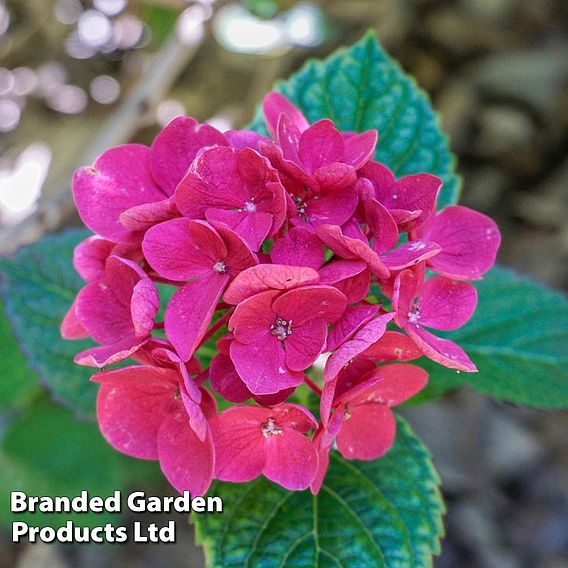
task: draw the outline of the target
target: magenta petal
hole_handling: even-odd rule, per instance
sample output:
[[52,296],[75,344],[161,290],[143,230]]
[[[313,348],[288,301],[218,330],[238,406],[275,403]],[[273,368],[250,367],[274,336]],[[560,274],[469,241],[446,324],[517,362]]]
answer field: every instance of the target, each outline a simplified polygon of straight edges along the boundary
[[183,361],[188,361],[191,357],[205,333],[215,311],[217,304],[229,277],[216,273],[212,273],[200,277],[186,284],[174,293],[166,309],[164,318],[166,335]]
[[393,331],[386,331],[384,335],[375,343],[362,353],[364,357],[376,362],[396,360],[405,361],[412,360],[422,356],[422,352],[409,337],[399,332]]
[[333,192],[338,192],[354,184],[356,180],[356,172],[354,167],[350,165],[336,162],[332,162],[332,163],[324,165],[315,170],[312,175],[319,185],[322,190],[327,190]]
[[317,225],[316,231],[321,240],[335,253],[342,258],[350,260],[363,260],[379,278],[386,279],[389,277],[390,273],[376,253],[365,243],[358,239],[348,237],[343,234],[340,227],[331,225]]
[[173,196],[163,200],[139,205],[128,209],[121,214],[119,220],[124,227],[132,231],[144,231],[156,224],[179,216],[180,214],[175,204]]
[[160,426],[166,416],[176,405],[175,395],[177,390],[177,373],[172,370],[146,366],[132,366],[100,373],[93,377],[94,381],[101,383],[97,399],[97,417],[100,429],[104,437],[115,449],[134,457],[144,459],[158,459],[157,439]]
[[192,497],[204,495],[207,491],[213,478],[214,466],[214,447],[209,433],[203,442],[194,433],[189,426],[186,413],[181,405],[176,410],[169,413],[161,425],[158,435],[158,451],[161,469],[172,486],[181,493],[188,490]]
[[[413,365],[396,363],[380,367],[371,373],[371,376],[380,378],[380,382],[374,387],[372,393],[364,395],[364,400],[384,404],[390,407],[401,404],[419,392],[426,386],[428,379],[428,374],[420,367]],[[353,403],[357,403],[357,398]]]
[[230,402],[237,403],[243,402],[251,398],[251,393],[237,373],[233,363],[229,356],[220,353],[212,359],[210,366],[210,377],[211,387],[225,399]]
[[387,209],[375,199],[366,199],[364,202],[365,218],[373,239],[373,250],[379,254],[381,254],[391,249],[397,244],[399,235],[397,224]]
[[310,489],[313,495],[317,495],[321,489],[329,464],[329,454],[332,446],[323,442],[323,430],[318,430],[312,440],[318,455],[318,468],[315,476],[310,485]]
[[119,342],[92,348],[86,350],[77,354],[74,359],[77,364],[87,366],[101,368],[117,363],[126,359],[133,355],[148,340],[137,340],[133,337],[129,337]]
[[89,337],[89,333],[85,329],[79,320],[76,315],[76,301],[75,299],[64,317],[60,327],[60,332],[63,339],[80,339]]
[[378,132],[375,130],[371,130],[363,133],[354,135],[349,137],[344,140],[344,144],[345,148],[343,161],[348,164],[352,165],[356,169],[358,169],[365,165],[372,157],[374,153],[378,138]]
[[398,274],[395,279],[392,297],[392,306],[396,314],[395,321],[400,327],[403,327],[404,322],[408,321],[409,315],[413,310],[413,301],[416,296],[419,282],[416,274],[412,270],[408,269]]
[[461,347],[449,340],[440,338],[415,325],[407,325],[405,328],[408,334],[427,357],[440,364],[446,367],[467,372],[476,372],[477,370],[475,366]]
[[167,126],[162,129],[153,142],[150,152],[150,166],[153,177],[168,195],[173,195],[174,191],[195,158],[199,150],[205,147],[217,145],[224,146],[228,143],[224,135],[213,127],[207,124],[199,124],[195,119],[188,117],[176,117]]
[[120,224],[119,217],[126,210],[138,205],[163,200],[166,196],[154,182],[149,169],[149,147],[137,144],[128,144],[110,149],[97,158],[93,166],[79,169],[74,174],[72,185],[73,194],[81,219],[91,230],[112,241],[129,243],[137,240],[137,236]]
[[288,370],[285,361],[285,354],[278,340],[270,334],[265,341],[246,345],[236,341],[231,344],[230,353],[231,358],[239,375],[248,388],[253,394],[260,395],[273,394],[288,388],[297,386],[303,382],[303,374]]
[[197,276],[212,272],[216,263],[225,259],[227,255],[227,249],[223,241],[213,227],[202,221],[194,221],[183,218],[167,221],[153,227],[147,231],[142,244],[145,257],[154,270],[163,277],[173,280],[182,281]]
[[312,365],[322,351],[326,339],[327,325],[322,319],[313,319],[293,329],[291,335],[286,338],[285,342],[286,360],[286,364],[289,369],[293,371],[301,371]]
[[234,332],[235,337],[242,343],[247,344],[265,341],[270,335],[271,327],[275,322],[276,316],[272,309],[272,303],[279,292],[276,290],[267,290],[246,299],[239,303],[229,321],[228,329]]
[[342,456],[349,460],[373,460],[385,454],[393,446],[396,430],[396,423],[390,410],[386,405],[370,403],[353,407],[349,418],[343,422],[342,427],[337,436],[337,447]]
[[131,319],[129,302],[132,292],[126,297],[118,297],[111,284],[101,281],[89,284],[77,294],[75,314],[79,322],[94,340],[103,344],[110,344],[117,343],[128,337],[135,337]]
[[292,328],[302,325],[306,322],[318,318],[329,324],[339,319],[347,306],[347,300],[344,295],[332,286],[320,285],[311,285],[291,290],[276,298],[272,306],[273,312],[283,319],[293,322]]
[[441,330],[451,330],[459,328],[467,322],[474,313],[477,302],[477,292],[474,286],[466,282],[459,282],[439,277],[430,279],[420,288],[418,306],[420,311],[419,324]]
[[326,264],[319,270],[320,278],[320,283],[325,284],[335,284],[346,279],[350,279],[366,270],[367,265],[363,261],[357,260],[332,260]]
[[265,121],[269,132],[274,139],[276,137],[278,121],[282,113],[288,116],[292,121],[298,130],[302,132],[309,127],[309,123],[299,109],[292,104],[288,99],[279,93],[274,91],[269,93],[265,96],[262,104]]
[[365,303],[361,305],[351,306],[347,307],[343,315],[333,326],[329,334],[326,349],[328,351],[333,351],[336,349],[353,335],[357,329],[374,317],[379,312],[379,306]]
[[439,253],[441,249],[436,242],[410,241],[400,246],[388,253],[381,255],[381,259],[387,268],[393,271],[401,270],[412,266],[431,258]]
[[158,291],[152,281],[148,278],[142,278],[135,286],[133,290],[130,305],[130,312],[135,336],[141,338],[149,336],[154,326],[155,318],[160,306]]
[[92,282],[100,279],[104,277],[106,260],[110,255],[116,243],[97,236],[91,236],[80,243],[75,247],[73,255],[73,265],[77,272],[88,282]]
[[267,458],[263,473],[267,478],[290,490],[300,490],[307,489],[317,473],[318,463],[318,458],[316,450],[312,442],[304,435],[292,429],[286,428],[281,435],[274,435],[267,438],[266,443]]
[[394,313],[387,313],[369,321],[365,324],[354,334],[352,338],[341,345],[328,359],[324,371],[324,381],[327,382],[335,378],[341,369],[352,359],[364,351],[381,337],[385,333],[387,324],[393,319]]
[[287,235],[277,240],[272,247],[270,254],[272,261],[276,264],[309,267],[317,270],[323,264],[324,256],[324,250],[318,237],[311,232],[301,227],[297,227],[290,230]]
[[273,216],[269,213],[261,211],[250,213],[243,211],[232,211],[216,208],[211,208],[206,210],[205,215],[210,222],[222,223],[231,229],[243,238],[243,239],[252,250],[257,251],[261,248],[262,243],[271,231],[273,224]]
[[272,289],[277,290],[286,290],[300,286],[318,282],[319,276],[315,270],[307,267],[295,267],[283,265],[279,265],[261,264],[247,269],[240,273],[229,286],[224,295],[224,299],[227,303],[237,305],[245,299],[260,292]]
[[318,169],[333,162],[342,162],[344,155],[344,145],[343,138],[339,132],[334,126],[332,121],[328,119],[322,119],[312,125],[302,133],[299,142],[299,157],[303,166],[308,173],[313,173]]
[[211,428],[214,442],[216,459],[215,468],[215,477],[224,481],[241,482],[250,481],[260,475],[266,463],[266,455],[265,438],[262,433],[262,423],[268,419],[267,410],[256,407],[232,407],[219,415],[211,421]]
[[236,148],[243,148],[248,147],[258,151],[260,142],[269,142],[269,139],[251,130],[228,130],[223,133],[230,146]]
[[438,243],[442,248],[440,254],[429,263],[434,271],[444,276],[459,279],[478,279],[494,264],[497,251],[500,245],[500,232],[494,221],[485,215],[462,206],[449,206],[436,216],[427,232],[427,238]]

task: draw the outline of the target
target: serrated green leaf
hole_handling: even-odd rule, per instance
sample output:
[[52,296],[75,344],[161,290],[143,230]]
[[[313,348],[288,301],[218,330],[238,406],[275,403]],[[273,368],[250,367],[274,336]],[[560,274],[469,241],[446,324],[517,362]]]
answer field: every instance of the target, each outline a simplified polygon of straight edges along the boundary
[[208,568],[248,567],[279,568],[324,566],[374,568],[386,567],[417,568],[432,566],[432,555],[439,553],[439,540],[443,533],[442,518],[444,508],[438,487],[439,479],[432,465],[429,453],[404,421],[399,417],[396,444],[384,458],[370,462],[347,462],[336,453],[332,454],[331,464],[320,494],[314,497],[308,492],[289,492],[263,478],[247,484],[215,483],[209,494],[223,497],[225,510],[222,515],[197,515],[193,516],[198,542],[204,546]]
[[[445,182],[438,201],[439,208],[458,201],[461,180],[455,171],[455,159],[449,149],[446,136],[441,132],[438,118],[432,109],[427,95],[380,46],[375,35],[369,32],[364,38],[349,48],[339,50],[323,61],[312,60],[306,63],[302,69],[287,80],[277,84],[276,88],[297,105],[311,122],[324,118],[331,118],[341,130],[361,132],[370,129],[379,129],[379,138],[375,158],[389,166],[397,176],[414,173],[428,172],[440,176]],[[260,110],[249,127],[259,133],[267,134]]]
[[10,407],[20,406],[30,400],[40,390],[35,373],[28,367],[26,359],[20,350],[19,344],[13,334],[11,325],[4,314],[4,304],[0,299],[0,410]]
[[[72,413],[42,397],[33,403],[22,416],[18,417],[9,427],[3,439],[0,450],[0,486],[11,491],[24,491],[29,495],[68,496],[73,497],[80,494],[81,490],[87,490],[91,496],[107,497],[117,490],[122,490],[131,484],[140,485],[140,481],[151,482],[159,478],[156,464],[131,459],[118,453],[105,442],[94,424],[77,421]],[[16,514],[10,513],[8,490],[2,490],[0,497],[0,523],[6,526],[16,520],[25,521],[35,526],[60,526],[70,519],[82,526],[97,526],[117,521],[119,517],[110,513],[98,514],[71,513],[51,514],[28,513]]]
[[568,408],[568,299],[562,294],[507,269],[496,267],[488,273],[484,279],[476,284],[479,295],[479,303],[475,315],[467,325],[456,331],[444,335],[457,343],[467,352],[478,368],[478,373],[457,373],[428,361],[423,366],[430,372],[429,386],[417,397],[417,401],[436,398],[446,391],[467,384],[479,391],[495,398],[523,405],[546,408]]
[[59,235],[46,237],[42,241],[21,249],[12,258],[0,260],[0,293],[6,305],[6,313],[31,368],[38,373],[40,379],[51,391],[55,398],[68,405],[81,415],[86,417],[93,416],[96,391],[89,379],[93,369],[77,366],[72,360],[76,353],[92,345],[91,341],[67,341],[62,339],[59,332],[60,323],[78,291],[85,284],[72,266],[72,254],[74,246],[90,234],[85,230],[74,230]]

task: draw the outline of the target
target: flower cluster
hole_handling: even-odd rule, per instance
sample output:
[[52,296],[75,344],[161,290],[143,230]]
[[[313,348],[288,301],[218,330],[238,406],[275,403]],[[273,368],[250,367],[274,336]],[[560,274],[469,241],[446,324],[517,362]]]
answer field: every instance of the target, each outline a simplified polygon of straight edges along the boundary
[[[428,173],[396,178],[386,166],[373,160],[378,133],[340,132],[329,119],[311,123],[284,96],[272,92],[264,99],[264,115],[270,138],[246,130],[221,132],[191,118],[177,117],[158,134],[151,147],[132,143],[107,150],[92,166],[79,169],[73,178],[73,195],[82,220],[95,234],[76,247],[73,264],[86,282],[61,325],[64,338],[90,337],[101,345],[77,354],[76,362],[103,369],[92,379],[100,384],[97,406],[98,425],[109,443],[129,456],[158,460],[166,477],[176,489],[203,495],[214,478],[241,483],[263,475],[286,488],[320,490],[333,444],[345,459],[372,460],[384,454],[394,442],[395,423],[391,409],[420,391],[428,381],[426,371],[408,361],[424,356],[452,369],[469,372],[477,369],[460,347],[428,330],[454,330],[468,321],[477,305],[476,289],[467,281],[479,279],[493,265],[501,237],[493,220],[462,206],[450,206],[437,213],[436,200],[443,181]],[[320,398],[319,419],[297,402],[302,389],[310,388]],[[197,358],[201,346],[216,340],[216,350],[208,368],[203,369]],[[110,370],[102,368],[129,358],[137,364]],[[230,407],[219,413],[217,399]],[[159,307],[168,299],[162,319]]]

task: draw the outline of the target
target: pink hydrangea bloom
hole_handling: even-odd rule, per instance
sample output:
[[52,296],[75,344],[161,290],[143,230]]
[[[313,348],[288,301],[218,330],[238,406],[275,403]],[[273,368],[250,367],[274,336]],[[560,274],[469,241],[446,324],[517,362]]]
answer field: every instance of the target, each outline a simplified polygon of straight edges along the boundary
[[[377,459],[394,444],[396,423],[391,408],[413,396],[427,384],[426,371],[405,362],[425,356],[444,366],[461,371],[475,371],[475,365],[457,344],[428,330],[451,331],[465,324],[475,311],[478,293],[467,280],[479,280],[493,264],[501,239],[494,221],[466,207],[450,206],[437,213],[435,204],[443,181],[427,172],[397,178],[386,165],[373,161],[377,132],[340,132],[329,118],[311,124],[294,104],[275,91],[266,96],[263,108],[270,139],[247,130],[219,131],[190,117],[177,117],[160,132],[150,147],[132,143],[108,150],[90,167],[78,169],[73,182],[73,193],[81,218],[96,233],[78,245],[72,262],[86,283],[71,305],[61,325],[61,334],[68,339],[90,338],[100,344],[77,355],[77,362],[101,368],[130,358],[136,365],[100,372],[93,379],[100,384],[96,414],[104,437],[118,450],[138,458],[159,460],[164,474],[177,490],[205,494],[213,478],[241,483],[263,475],[290,490],[321,489],[334,446],[345,459]],[[310,388],[320,401],[319,421],[298,403],[297,387]],[[209,388],[230,407],[219,414]]]

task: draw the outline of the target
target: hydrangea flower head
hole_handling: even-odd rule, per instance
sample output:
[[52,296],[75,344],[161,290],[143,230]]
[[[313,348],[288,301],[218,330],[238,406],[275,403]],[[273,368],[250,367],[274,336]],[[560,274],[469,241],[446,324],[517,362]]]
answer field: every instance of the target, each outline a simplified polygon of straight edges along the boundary
[[[449,339],[437,337],[431,330],[449,331],[464,325],[474,313],[478,294],[468,280],[479,280],[492,265],[501,239],[494,221],[465,207],[451,206],[436,212],[436,201],[443,181],[427,172],[399,177],[373,158],[378,140],[377,132],[341,132],[329,118],[311,124],[294,104],[276,92],[266,96],[263,108],[270,139],[249,131],[221,131],[188,117],[177,117],[159,133],[151,146],[129,144],[108,150],[92,166],[77,170],[72,189],[82,220],[95,234],[78,245],[73,263],[85,282],[61,325],[62,336],[71,339],[89,337],[100,344],[76,356],[77,363],[101,368],[130,358],[131,366],[101,371],[93,378],[99,385],[97,412],[101,432],[113,447],[136,458],[157,460],[174,488],[204,495],[213,479],[244,483],[261,475],[291,490],[320,490],[334,445],[345,459],[369,460],[380,458],[394,444],[396,425],[391,408],[413,396],[427,384],[427,372],[410,362],[425,356],[446,367],[469,373],[477,370],[464,351]],[[318,419],[298,403],[300,390],[309,388],[320,399]],[[224,411],[219,413],[214,396],[224,400]]]

